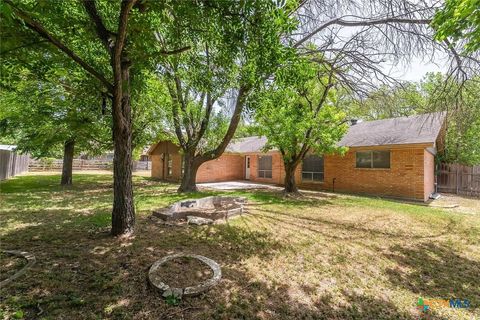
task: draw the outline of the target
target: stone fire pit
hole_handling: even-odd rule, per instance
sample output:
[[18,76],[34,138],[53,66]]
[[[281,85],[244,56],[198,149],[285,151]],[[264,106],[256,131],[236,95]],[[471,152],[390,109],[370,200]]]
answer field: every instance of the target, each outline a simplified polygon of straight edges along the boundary
[[155,210],[154,209],[153,214],[165,221],[186,221],[190,224],[194,224],[198,225],[224,222],[228,219],[242,214],[246,199],[242,197],[222,196],[211,196],[206,198],[184,200],[177,202],[166,208]]
[[[173,295],[176,298],[181,298],[184,296],[194,296],[200,294],[209,290],[213,287],[218,284],[221,278],[221,267],[213,260],[203,256],[194,254],[186,254],[180,253],[166,256],[154,262],[149,271],[148,276],[149,282],[162,293],[162,296],[166,298]],[[167,262],[179,258],[185,258],[196,259],[212,270],[212,277],[196,285],[184,287],[185,288],[174,287],[169,284],[162,281],[156,273],[161,266]]]

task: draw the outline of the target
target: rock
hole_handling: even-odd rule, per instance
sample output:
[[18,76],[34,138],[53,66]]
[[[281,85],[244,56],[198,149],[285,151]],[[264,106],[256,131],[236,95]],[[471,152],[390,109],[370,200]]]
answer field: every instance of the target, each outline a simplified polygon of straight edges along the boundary
[[[210,290],[214,286],[218,284],[222,275],[220,266],[215,261],[203,256],[192,254],[177,253],[177,254],[168,255],[154,262],[150,268],[148,275],[149,282],[157,289],[161,292],[164,298],[174,297],[178,299],[187,296],[194,296]],[[167,284],[161,281],[161,279],[156,274],[159,267],[168,261],[181,257],[194,258],[204,263],[211,268],[213,275],[211,278],[201,283],[194,286],[188,286],[184,288],[179,288],[171,287]]]
[[211,219],[194,216],[187,216],[187,220],[188,224],[201,225],[212,224],[214,221]]
[[168,211],[169,210],[161,209],[159,210],[157,210],[153,211],[153,215],[163,220],[164,221],[169,221],[173,220],[173,213]]
[[184,291],[180,288],[170,288],[166,290],[165,290],[162,295],[165,298],[171,297],[173,296],[175,298],[182,298],[183,292]]

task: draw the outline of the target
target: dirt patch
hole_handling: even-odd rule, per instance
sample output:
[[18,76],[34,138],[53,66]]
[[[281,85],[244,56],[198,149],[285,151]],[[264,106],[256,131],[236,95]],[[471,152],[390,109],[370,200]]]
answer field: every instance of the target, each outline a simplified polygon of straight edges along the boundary
[[157,279],[165,283],[171,287],[181,288],[199,285],[213,277],[213,271],[209,266],[195,258],[185,257],[179,257],[168,261],[161,265],[152,275]]
[[17,272],[21,270],[27,263],[26,259],[16,256],[11,255],[1,252],[0,253],[0,281],[2,281],[12,276]]

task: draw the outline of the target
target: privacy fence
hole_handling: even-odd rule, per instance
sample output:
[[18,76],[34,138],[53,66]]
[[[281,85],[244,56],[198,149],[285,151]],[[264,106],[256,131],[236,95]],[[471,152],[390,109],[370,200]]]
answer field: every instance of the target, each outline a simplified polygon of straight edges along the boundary
[[480,166],[468,166],[457,164],[450,164],[442,163],[438,165],[437,176],[437,186],[439,192],[455,193],[458,194],[472,196],[480,196]]
[[[113,170],[113,162],[106,160],[95,160],[73,159],[73,170]],[[31,159],[29,166],[29,171],[61,171],[63,164],[63,160],[57,159],[41,159],[37,160]],[[146,170],[151,170],[151,161],[134,161],[133,166],[133,171]]]
[[23,172],[28,171],[29,155],[25,155],[19,154],[12,150],[0,150],[0,181],[7,179]]

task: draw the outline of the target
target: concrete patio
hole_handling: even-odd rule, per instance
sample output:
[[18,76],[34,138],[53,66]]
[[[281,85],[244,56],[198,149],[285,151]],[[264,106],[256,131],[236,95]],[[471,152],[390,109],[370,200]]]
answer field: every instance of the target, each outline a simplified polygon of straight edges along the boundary
[[218,190],[242,190],[263,189],[273,189],[280,190],[283,188],[278,186],[268,184],[254,183],[247,181],[228,181],[226,182],[200,183],[196,185],[201,188],[206,188]]

